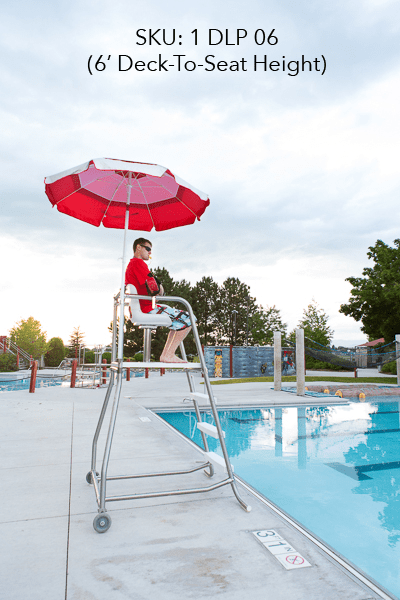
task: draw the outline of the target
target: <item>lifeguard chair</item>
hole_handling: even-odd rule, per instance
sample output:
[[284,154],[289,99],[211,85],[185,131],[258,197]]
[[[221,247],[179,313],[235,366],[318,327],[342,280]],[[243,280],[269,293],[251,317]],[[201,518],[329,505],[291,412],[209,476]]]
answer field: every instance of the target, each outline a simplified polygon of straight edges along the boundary
[[[118,293],[114,299],[113,338],[110,380],[99,418],[92,445],[91,469],[86,476],[87,483],[93,484],[99,511],[93,522],[94,529],[99,533],[107,532],[111,524],[111,518],[106,509],[107,501],[118,501],[208,492],[229,484],[241,507],[248,512],[252,509],[243,500],[238,493],[232,466],[229,461],[224,438],[225,434],[222,430],[209,378],[194,316],[191,306],[184,298],[163,296],[159,299],[165,302],[177,302],[184,305],[190,316],[192,328],[200,363],[166,363],[150,361],[151,343],[151,331],[159,326],[169,326],[172,322],[165,313],[158,315],[141,312],[139,299],[149,300],[149,296],[138,295],[135,287],[130,285],[127,292]],[[177,369],[186,371],[190,391],[189,396],[193,402],[197,420],[197,428],[200,430],[204,446],[204,462],[185,470],[157,473],[114,476],[107,477],[108,466],[119,403],[124,369],[149,369]],[[172,475],[185,475],[202,469],[209,478],[214,477],[214,465],[222,467],[226,476],[221,480],[207,486],[191,489],[176,489],[165,491],[107,497],[106,492],[107,482],[114,480],[131,479]],[[124,306],[127,298],[131,308],[133,323],[144,330],[144,351],[143,362],[124,362],[122,357],[123,341],[123,313],[121,302]],[[116,386],[100,474],[96,469],[98,440],[116,377]],[[215,425],[210,424],[202,421],[198,401],[210,403]],[[203,373],[206,394],[197,392],[191,372],[196,371]],[[207,435],[219,440],[223,456],[209,451]],[[118,344],[118,360],[116,338],[118,306],[120,310],[120,326]],[[183,342],[180,346],[182,357],[186,361],[186,355]],[[155,306],[156,297],[152,297]]]

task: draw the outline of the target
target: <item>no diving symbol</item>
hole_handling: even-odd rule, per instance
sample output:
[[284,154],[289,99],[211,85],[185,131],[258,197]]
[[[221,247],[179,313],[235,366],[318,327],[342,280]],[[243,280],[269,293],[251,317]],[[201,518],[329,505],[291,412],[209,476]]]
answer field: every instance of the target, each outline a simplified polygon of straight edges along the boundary
[[286,556],[286,561],[293,565],[300,565],[304,563],[304,558],[299,555],[294,554]]

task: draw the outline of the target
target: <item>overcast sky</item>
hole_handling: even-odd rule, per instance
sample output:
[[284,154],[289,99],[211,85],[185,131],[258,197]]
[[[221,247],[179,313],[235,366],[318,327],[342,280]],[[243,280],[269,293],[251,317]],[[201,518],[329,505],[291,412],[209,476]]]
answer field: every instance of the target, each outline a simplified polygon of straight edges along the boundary
[[[391,0],[339,0],[331,4],[321,0],[224,2],[216,0],[191,3],[180,1],[88,1],[29,2],[16,0],[3,6],[1,24],[1,195],[1,290],[0,335],[6,335],[15,322],[32,316],[40,321],[49,338],[60,335],[66,343],[73,328],[80,325],[88,344],[108,343],[113,294],[119,289],[123,233],[82,223],[53,209],[44,193],[43,178],[99,156],[162,164],[210,196],[211,202],[201,221],[189,227],[145,234],[154,244],[152,266],[165,266],[175,278],[195,282],[207,274],[220,283],[228,276],[241,278],[263,306],[277,305],[290,329],[296,325],[309,302],[314,298],[329,316],[336,342],[360,343],[366,339],[355,320],[338,313],[339,305],[349,300],[350,286],[344,278],[359,275],[368,263],[366,252],[379,238],[390,244],[399,236],[399,126],[400,86],[399,3]],[[175,45],[139,44],[138,29],[159,29],[158,40],[170,43],[175,29]],[[152,68],[166,60],[168,70],[118,71],[119,55],[122,69],[139,60]],[[257,45],[253,35],[274,31],[276,43]],[[93,67],[101,54],[107,67],[101,73]],[[248,36],[233,46],[237,30],[246,30]],[[128,232],[129,247],[141,232]],[[223,43],[214,46],[219,34],[209,29],[222,31]],[[176,54],[183,55],[178,73]],[[90,55],[93,74],[87,71]],[[265,55],[269,70],[262,68]],[[254,70],[254,55],[259,62]]]

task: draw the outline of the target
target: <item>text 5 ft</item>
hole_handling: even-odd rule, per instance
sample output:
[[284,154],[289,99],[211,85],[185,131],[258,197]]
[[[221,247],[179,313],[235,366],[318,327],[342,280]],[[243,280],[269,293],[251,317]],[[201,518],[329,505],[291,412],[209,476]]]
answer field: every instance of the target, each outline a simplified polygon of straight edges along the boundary
[[[208,43],[210,46],[222,44],[229,46],[240,45],[241,41],[248,37],[248,33],[246,29],[240,29],[232,30],[226,29],[223,31],[214,28],[208,30]],[[266,43],[270,45],[275,45],[278,43],[278,39],[276,35],[274,35],[275,30],[273,28],[269,34],[262,29],[257,29],[252,36],[255,43],[260,46]],[[194,42],[196,46],[198,43],[198,30],[194,29],[191,33],[194,37]]]

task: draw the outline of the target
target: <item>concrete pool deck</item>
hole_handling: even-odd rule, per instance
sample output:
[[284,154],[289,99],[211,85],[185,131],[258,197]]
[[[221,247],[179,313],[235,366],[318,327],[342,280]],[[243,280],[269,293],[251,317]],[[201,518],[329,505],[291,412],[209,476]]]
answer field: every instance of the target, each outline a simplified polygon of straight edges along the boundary
[[[91,442],[106,389],[52,388],[39,388],[33,395],[26,391],[0,393],[1,460],[0,597],[9,600],[99,600],[205,598],[241,600],[248,595],[251,599],[294,600],[366,600],[380,597],[346,572],[313,543],[268,507],[239,485],[239,492],[252,507],[252,512],[246,513],[240,508],[229,486],[204,494],[109,503],[108,511],[113,520],[110,530],[104,534],[95,533],[92,524],[97,508],[93,487],[86,483],[86,474],[90,468]],[[185,468],[202,459],[202,454],[151,412],[152,408],[187,408],[192,405],[183,401],[188,390],[185,373],[168,373],[162,377],[152,371],[149,379],[137,378],[124,382],[108,475]],[[219,407],[310,403],[313,399],[271,390],[272,383],[249,383],[213,387]],[[274,528],[313,566],[287,571],[255,538],[251,531]],[[108,483],[108,492],[113,494],[209,485],[209,480],[200,471],[186,476]]]

